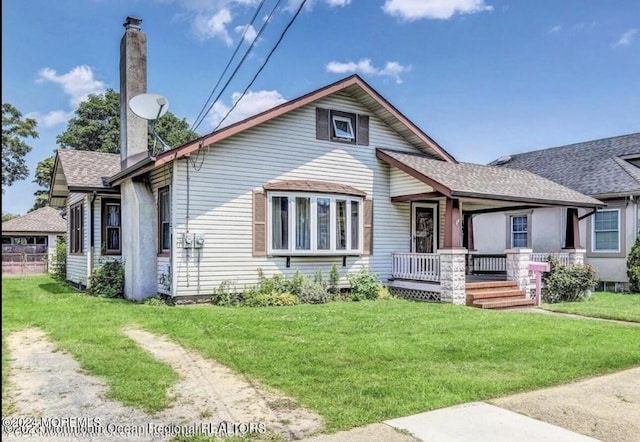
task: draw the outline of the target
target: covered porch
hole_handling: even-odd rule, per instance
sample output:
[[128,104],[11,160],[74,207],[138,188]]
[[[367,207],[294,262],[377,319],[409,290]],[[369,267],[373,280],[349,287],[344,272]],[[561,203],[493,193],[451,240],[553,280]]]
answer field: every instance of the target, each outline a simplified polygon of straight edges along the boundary
[[[525,171],[465,163],[452,163],[410,153],[378,149],[376,157],[390,165],[390,194],[393,203],[408,205],[411,217],[408,248],[391,253],[392,268],[389,286],[394,293],[416,299],[464,304],[468,302],[468,293],[472,287],[481,287],[483,292],[487,292],[491,282],[496,282],[495,287],[509,287],[511,291],[516,290],[528,296],[531,287],[530,262],[547,261],[550,255],[557,257],[562,264],[584,263],[584,251],[580,244],[578,208],[594,209],[604,206],[602,202]],[[565,207],[564,249],[555,251],[532,250],[520,235],[526,234],[526,219],[521,231],[514,232],[517,246],[506,248],[503,253],[483,254],[481,250],[476,250],[473,223],[474,217],[482,213],[503,212],[522,213],[540,207]],[[504,226],[495,227],[504,231]]]

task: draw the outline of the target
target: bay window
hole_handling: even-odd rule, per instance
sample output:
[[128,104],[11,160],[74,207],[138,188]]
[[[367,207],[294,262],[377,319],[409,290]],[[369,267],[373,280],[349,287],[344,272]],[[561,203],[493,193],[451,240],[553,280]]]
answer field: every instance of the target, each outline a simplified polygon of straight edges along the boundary
[[300,255],[311,254],[362,254],[362,198],[341,195],[298,193],[269,192],[268,203],[269,237],[269,253],[274,254]]

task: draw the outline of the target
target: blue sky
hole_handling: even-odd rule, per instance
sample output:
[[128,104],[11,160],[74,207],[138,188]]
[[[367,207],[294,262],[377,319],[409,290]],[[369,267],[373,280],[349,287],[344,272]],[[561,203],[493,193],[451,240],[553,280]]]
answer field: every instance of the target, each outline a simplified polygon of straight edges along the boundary
[[[640,131],[640,4],[635,0],[309,0],[250,89],[224,124],[239,119],[314,90],[356,72],[459,161],[486,163],[502,155],[626,134]],[[193,124],[203,107],[212,109],[196,130],[201,134],[210,133],[245,88],[265,60],[302,0],[281,0],[270,20],[264,20],[279,1],[265,0],[253,26],[247,28],[261,0],[22,0],[2,2],[2,103],[10,103],[38,122],[39,139],[28,141],[33,148],[27,159],[32,176],[7,188],[2,200],[2,211],[23,214],[31,208],[37,187],[32,182],[36,164],[54,152],[56,136],[63,132],[76,107],[89,94],[119,88],[119,45],[126,16],[140,17],[148,40],[148,91],[168,97],[171,112]],[[215,104],[207,100],[243,34],[245,38],[238,54],[243,54],[264,23],[268,22],[243,65]]]

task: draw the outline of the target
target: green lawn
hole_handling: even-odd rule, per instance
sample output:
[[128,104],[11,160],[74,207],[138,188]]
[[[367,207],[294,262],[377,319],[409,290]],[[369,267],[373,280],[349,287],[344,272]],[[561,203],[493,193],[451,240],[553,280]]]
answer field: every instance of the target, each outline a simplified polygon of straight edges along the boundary
[[6,337],[12,331],[34,326],[45,330],[60,347],[74,355],[84,369],[103,378],[110,387],[109,397],[151,412],[166,407],[166,389],[177,380],[169,367],[155,360],[121,332],[123,326],[134,325],[159,334],[165,334],[181,344],[290,395],[323,416],[330,430],[346,429],[369,423],[470,401],[483,400],[514,392],[539,388],[640,365],[640,327],[536,314],[490,311],[450,305],[391,300],[265,308],[179,307],[140,305],[124,301],[95,298],[79,293],[46,277],[2,278],[3,400],[7,373]]
[[609,319],[628,321],[640,322],[640,294],[625,294],[606,292],[595,292],[589,299],[577,302],[569,302],[553,304],[543,304],[543,308],[549,310],[586,316]]

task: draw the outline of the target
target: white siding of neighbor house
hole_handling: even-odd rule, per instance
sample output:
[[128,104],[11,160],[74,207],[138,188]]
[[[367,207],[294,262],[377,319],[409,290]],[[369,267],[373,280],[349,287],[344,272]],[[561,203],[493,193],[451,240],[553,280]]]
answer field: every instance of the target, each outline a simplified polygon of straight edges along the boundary
[[[356,272],[366,265],[384,281],[390,277],[392,251],[409,251],[410,203],[392,204],[390,200],[390,167],[375,157],[375,148],[382,148],[418,152],[414,148],[348,95],[340,93],[284,115],[191,155],[191,159],[180,159],[174,171],[175,178],[172,193],[174,261],[173,276],[173,295],[209,295],[222,281],[231,281],[241,290],[245,285],[257,283],[257,269],[261,268],[268,277],[279,272],[290,276],[296,269],[311,275],[321,268],[326,278],[333,263],[337,263],[344,285],[346,272]],[[289,269],[284,257],[252,257],[252,192],[268,182],[299,179],[320,180],[350,185],[367,193],[374,201],[373,256],[349,256],[344,268],[341,256],[327,257],[292,257]],[[370,144],[366,146],[336,143],[316,139],[316,106],[370,115]],[[204,249],[187,251],[179,246],[186,228],[191,232],[205,233]],[[187,161],[191,163],[187,180]],[[187,204],[189,208],[187,227]]]
[[[70,193],[67,199],[67,280],[79,285],[86,286],[87,282],[87,252],[89,241],[89,231],[88,227],[89,209],[87,195],[83,193]],[[83,230],[83,254],[71,254],[70,251],[70,213],[71,207],[79,202],[83,202],[84,229]]]

